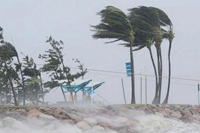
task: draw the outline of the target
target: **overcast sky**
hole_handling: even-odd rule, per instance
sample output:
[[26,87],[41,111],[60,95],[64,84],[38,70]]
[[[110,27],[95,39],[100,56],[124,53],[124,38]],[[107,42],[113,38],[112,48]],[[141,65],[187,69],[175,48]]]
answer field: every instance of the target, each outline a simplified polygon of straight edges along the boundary
[[[174,26],[175,37],[173,44],[171,58],[172,56],[172,77],[175,77],[171,83],[171,89],[169,103],[184,103],[197,104],[197,84],[199,83],[200,75],[200,25],[200,17],[198,14],[200,11],[200,2],[196,0],[191,1],[187,0],[170,0],[166,1],[156,0],[106,0],[102,1],[88,0],[29,0],[0,0],[0,25],[4,30],[4,39],[9,42],[13,43],[19,53],[23,52],[26,55],[33,57],[37,64],[43,64],[43,62],[36,57],[49,48],[47,44],[45,44],[46,38],[51,35],[54,39],[61,40],[65,43],[65,64],[71,67],[75,67],[76,65],[72,60],[72,58],[77,58],[81,60],[88,69],[105,70],[109,71],[124,72],[124,74],[90,71],[88,73],[85,77],[87,79],[92,79],[95,81],[105,81],[105,84],[96,91],[101,96],[106,99],[109,103],[124,103],[122,92],[121,80],[123,77],[127,102],[130,103],[131,91],[130,84],[130,77],[126,77],[125,70],[125,62],[129,62],[129,49],[115,44],[104,44],[104,42],[109,40],[94,40],[92,37],[93,32],[91,30],[90,25],[97,25],[100,21],[100,17],[95,14],[109,5],[116,6],[126,13],[127,13],[127,9],[143,5],[148,6],[154,6],[159,8],[166,12],[172,21]],[[135,73],[138,74],[154,75],[153,70],[148,51],[145,47],[142,51],[134,52],[135,66]],[[148,103],[151,103],[155,92],[154,78],[148,75],[147,79],[148,89]],[[61,101],[63,100],[61,90],[57,89],[48,94],[45,99],[50,102]],[[168,42],[164,41],[162,45],[164,71],[163,76],[166,77],[168,70],[167,58]],[[136,98],[137,102],[140,102],[140,76],[136,76]],[[167,86],[167,79],[163,79],[163,89],[162,100],[164,99]],[[194,79],[194,81],[190,80],[182,80],[185,79]],[[76,69],[71,69],[75,72],[76,72]],[[143,82],[143,90],[144,88],[144,80]],[[143,103],[144,101],[144,93],[143,95]],[[22,54],[19,55],[22,59]],[[176,78],[183,78],[181,79],[174,79]],[[95,97],[99,100],[98,96]]]

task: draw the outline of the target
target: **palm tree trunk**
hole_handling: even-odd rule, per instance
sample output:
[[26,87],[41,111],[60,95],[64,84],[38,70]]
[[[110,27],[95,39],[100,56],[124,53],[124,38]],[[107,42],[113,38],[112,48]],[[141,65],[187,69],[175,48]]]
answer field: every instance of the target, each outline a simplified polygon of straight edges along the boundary
[[159,89],[160,87],[159,92],[159,104],[161,100],[161,96],[162,92],[161,94],[162,90],[162,68],[163,70],[162,62],[162,58],[161,47],[159,47],[159,51],[157,52],[159,52],[160,66],[160,82],[159,86],[160,84]]
[[160,67],[161,69],[160,64],[160,58],[159,53],[159,49],[156,45],[157,56],[157,60],[158,70],[158,78],[157,89],[154,100],[154,102],[153,100],[154,104],[160,104],[159,98],[160,92],[160,82],[161,78],[160,80],[161,74]]
[[131,72],[131,79],[132,91],[131,104],[135,104],[136,103],[135,98],[135,81],[134,68],[134,62],[132,48],[132,43],[130,46],[130,55],[131,69],[132,67]]
[[152,103],[155,104],[156,104],[157,98],[157,94],[156,96],[158,89],[158,77],[155,63],[152,52],[151,48],[148,48],[150,55],[152,63],[154,70],[155,78],[156,84],[155,95],[154,99]]
[[167,92],[164,102],[163,100],[163,104],[167,104],[168,102],[170,88],[171,78],[171,57],[170,59],[171,52],[172,42],[170,39],[169,44],[168,57],[168,70],[169,68],[168,73],[168,83]]

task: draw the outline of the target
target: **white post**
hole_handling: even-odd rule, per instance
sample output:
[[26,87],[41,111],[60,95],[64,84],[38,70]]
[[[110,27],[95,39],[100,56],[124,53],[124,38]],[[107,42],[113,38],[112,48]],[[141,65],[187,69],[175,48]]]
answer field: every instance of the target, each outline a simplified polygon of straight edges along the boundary
[[126,103],[126,99],[125,92],[124,88],[123,79],[121,79],[123,92],[124,99],[125,105]]
[[199,104],[199,94],[200,88],[200,84],[198,84],[198,106]]
[[140,104],[142,104],[142,75],[140,78]]
[[145,98],[145,102],[147,105],[147,76],[145,74],[145,96],[146,94]]

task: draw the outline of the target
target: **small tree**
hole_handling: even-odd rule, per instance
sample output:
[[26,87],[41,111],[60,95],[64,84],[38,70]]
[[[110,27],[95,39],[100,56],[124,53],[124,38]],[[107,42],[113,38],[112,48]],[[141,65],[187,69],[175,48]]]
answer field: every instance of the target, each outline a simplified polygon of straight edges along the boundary
[[[58,41],[54,40],[51,36],[47,39],[46,43],[49,43],[51,47],[49,50],[45,51],[45,54],[39,55],[39,58],[44,60],[45,62],[46,63],[42,66],[41,70],[47,74],[48,74],[51,79],[51,80],[44,83],[44,87],[47,88],[53,89],[54,88],[60,86],[57,81],[60,80],[67,80],[67,83],[70,87],[71,82],[78,78],[82,76],[86,73],[85,71],[76,73],[77,74],[71,74],[70,68],[64,65],[64,56],[62,52],[64,48],[64,44],[62,41]],[[63,94],[64,100],[67,101],[63,88],[61,86],[61,90]],[[71,87],[70,92],[73,101],[72,89]]]
[[1,66],[3,69],[4,79],[7,79],[8,82],[11,87],[14,99],[14,102],[17,107],[18,103],[16,96],[16,92],[14,88],[13,81],[14,80],[18,79],[19,78],[17,73],[13,67],[12,60],[13,62],[13,57],[16,57],[17,56],[17,52],[15,48],[12,44],[9,43],[4,41],[3,36],[3,30],[0,26],[0,44],[1,42],[0,49],[0,56]]
[[23,75],[25,78],[25,86],[28,98],[32,101],[33,104],[38,104],[38,102],[42,102],[38,99],[41,98],[43,99],[44,94],[43,91],[41,84],[41,74],[39,70],[37,68],[36,64],[33,59],[28,57],[29,56],[25,56],[23,59],[24,63],[23,64]]

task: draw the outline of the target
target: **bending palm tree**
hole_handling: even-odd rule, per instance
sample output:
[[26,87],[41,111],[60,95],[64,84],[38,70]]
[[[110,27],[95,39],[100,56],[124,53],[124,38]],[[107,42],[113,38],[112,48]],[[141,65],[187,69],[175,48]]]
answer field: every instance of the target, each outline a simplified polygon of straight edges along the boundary
[[163,38],[165,38],[169,40],[168,58],[168,84],[166,97],[163,103],[163,104],[167,104],[168,102],[169,92],[170,88],[171,74],[171,60],[170,56],[171,52],[172,43],[174,36],[173,29],[173,25],[171,21],[165,12],[159,9],[154,7],[150,7],[150,9],[154,10],[157,14],[159,19],[160,25],[163,27],[168,27],[169,29],[169,31],[167,32],[163,29],[162,28],[163,34]]
[[128,43],[130,46],[130,53],[131,71],[132,75],[131,73],[132,94],[131,103],[134,104],[136,103],[135,98],[135,87],[134,68],[134,63],[133,54],[132,49],[133,51],[134,37],[134,32],[131,24],[124,12],[117,8],[112,6],[107,6],[106,9],[102,10],[97,14],[101,16],[101,23],[95,26],[91,26],[94,28],[95,35],[94,33],[93,38],[97,39],[101,38],[102,39],[106,38],[111,39],[115,39],[114,41],[108,42],[107,43],[117,42],[118,41],[123,41],[127,43],[123,45],[125,45]]
[[[130,9],[129,12],[130,10],[129,18],[133,26],[135,31],[136,31],[135,35],[138,34],[146,39],[146,43],[145,43],[150,53],[151,58],[154,70],[156,81],[156,87],[155,96],[153,102],[155,104],[159,104],[160,102],[161,95],[162,77],[162,63],[161,44],[163,39],[166,38],[167,31],[164,28],[170,25],[172,23],[171,22],[167,15],[161,10],[157,8],[153,7],[149,7],[141,6],[142,7],[134,8]],[[151,45],[154,44],[156,48],[157,54],[158,75],[157,76],[157,72],[153,57],[151,50]],[[134,38],[137,39],[137,37]]]
[[168,83],[167,92],[164,102],[163,100],[163,104],[167,104],[168,102],[170,88],[171,78],[171,55],[170,57],[171,53],[172,41],[173,41],[174,35],[172,28],[170,28],[169,36],[169,40],[168,38],[169,42],[168,57],[168,70],[169,68],[168,73]]
[[161,44],[162,37],[161,35],[159,21],[157,15],[149,8],[144,6],[140,6],[142,7],[134,8],[130,9],[129,18],[133,25],[135,25],[136,34],[138,34],[144,38],[145,40],[145,47],[146,45],[150,53],[151,59],[153,66],[156,80],[156,84],[155,97],[153,101],[155,104],[159,103],[159,93],[160,89],[159,87],[160,77],[159,79],[161,73],[160,72],[160,65],[161,67],[159,55],[158,53],[158,74],[157,76],[157,72],[151,49],[151,45],[154,44]]

